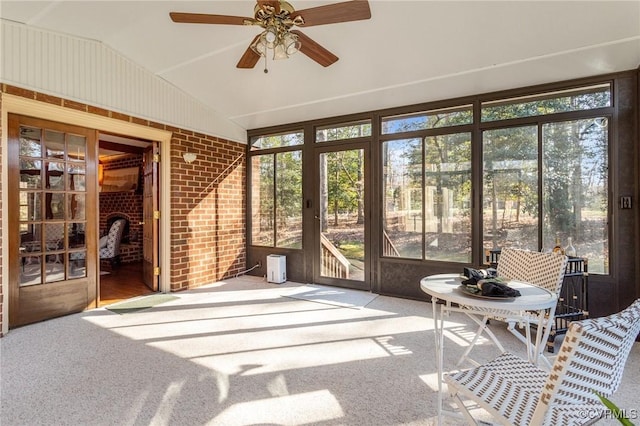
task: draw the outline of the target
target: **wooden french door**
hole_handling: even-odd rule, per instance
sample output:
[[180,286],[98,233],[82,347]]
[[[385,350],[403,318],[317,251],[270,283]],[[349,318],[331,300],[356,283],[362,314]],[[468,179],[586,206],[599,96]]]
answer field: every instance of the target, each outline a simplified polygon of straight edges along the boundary
[[370,242],[369,225],[368,148],[367,144],[355,144],[346,149],[331,147],[316,148],[315,158],[316,172],[315,219],[314,279],[315,283],[365,290],[370,290],[370,275],[369,271],[370,259],[369,249]]
[[96,174],[97,154],[97,134],[95,130],[16,115],[9,115],[8,142],[8,198],[9,276],[9,327],[16,327],[97,306],[97,178]]
[[159,216],[154,212],[159,212],[158,205],[158,172],[159,144],[155,141],[152,147],[145,150],[143,162],[144,173],[143,198],[143,279],[146,286],[154,291],[158,291],[158,279],[157,268],[159,263],[158,254],[158,228]]

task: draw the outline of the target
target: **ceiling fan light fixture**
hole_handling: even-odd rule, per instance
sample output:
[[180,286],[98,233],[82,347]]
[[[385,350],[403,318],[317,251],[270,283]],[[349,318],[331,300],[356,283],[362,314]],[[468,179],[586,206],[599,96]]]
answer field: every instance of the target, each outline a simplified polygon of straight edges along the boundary
[[274,48],[273,59],[276,60],[287,59],[288,55],[284,46],[282,43],[278,43]]
[[263,40],[263,37],[260,37],[255,40],[250,47],[256,53],[261,56],[265,55],[267,49],[266,45]]
[[299,40],[297,35],[287,32],[284,36],[282,41],[286,54],[289,56],[299,51],[301,44]]
[[261,38],[263,38],[265,44],[268,48],[273,49],[275,46],[278,40],[277,30],[275,27],[271,26],[266,28],[266,29],[263,33]]

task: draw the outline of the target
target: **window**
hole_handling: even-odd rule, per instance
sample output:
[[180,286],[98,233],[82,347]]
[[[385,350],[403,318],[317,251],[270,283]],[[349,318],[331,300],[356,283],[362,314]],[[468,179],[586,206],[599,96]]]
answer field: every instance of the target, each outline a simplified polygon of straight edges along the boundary
[[608,254],[609,250],[608,207],[608,134],[606,117],[598,117],[594,119],[586,119],[544,124],[542,128],[543,152],[543,209],[544,213],[543,226],[543,247],[553,247],[556,234],[566,244],[567,239],[571,237],[578,256],[589,258],[589,272],[609,274]]
[[384,200],[383,237],[383,255],[419,259],[471,262],[471,134],[467,132],[392,141],[383,143],[383,194]]
[[382,120],[382,134],[392,134],[419,130],[440,128],[459,125],[471,124],[473,121],[473,115],[472,104],[458,107],[428,111],[424,112],[385,117]]
[[539,204],[538,195],[538,148],[537,125],[485,131],[483,135],[483,233],[485,250],[504,247],[504,246],[538,251]]
[[286,147],[300,145],[304,144],[304,132],[300,130],[300,131],[289,132],[285,133],[261,136],[252,139],[251,149],[254,150]]
[[425,211],[425,260],[441,260],[457,262],[471,262],[471,133],[456,133],[446,135],[432,136],[425,138],[425,185],[424,189]]
[[323,142],[341,140],[371,136],[371,120],[363,120],[361,121],[344,124],[337,126],[330,126],[320,127],[316,129],[316,142]]
[[252,174],[251,185],[251,213],[252,221],[251,244],[259,246],[294,248],[302,248],[302,152],[297,150],[270,154],[250,156]]
[[481,120],[485,122],[523,117],[538,116],[562,112],[587,110],[611,106],[611,90],[610,83],[563,91],[559,91],[547,93],[488,102],[482,102]]
[[[570,237],[578,256],[589,258],[589,272],[609,274],[609,162],[608,158],[609,144],[608,128],[609,116],[589,114],[588,110],[611,106],[611,89],[609,83],[593,86],[483,104],[482,115],[484,121],[503,120],[511,127],[486,130],[482,133],[483,155],[483,245],[486,250],[506,246],[534,250],[550,250],[555,244],[558,237],[565,246]],[[586,111],[585,118],[560,121],[548,115],[567,111]],[[539,116],[536,123],[524,126],[516,126],[520,117]]]
[[383,204],[384,208],[383,229],[383,255],[418,259],[422,259],[422,235],[423,231],[422,202],[422,165],[423,159],[421,138],[385,142],[382,147],[383,167]]

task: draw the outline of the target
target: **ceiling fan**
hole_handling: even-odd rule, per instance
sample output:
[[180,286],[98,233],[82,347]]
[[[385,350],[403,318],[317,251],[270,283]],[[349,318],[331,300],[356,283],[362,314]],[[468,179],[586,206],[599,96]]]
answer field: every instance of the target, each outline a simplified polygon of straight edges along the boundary
[[237,64],[237,68],[253,68],[261,57],[267,58],[268,51],[273,49],[273,59],[285,59],[298,50],[321,65],[326,67],[336,62],[338,57],[298,30],[291,28],[313,26],[370,19],[371,15],[368,0],[354,0],[315,7],[297,11],[285,0],[257,0],[253,18],[223,15],[171,12],[170,17],[176,23],[216,24],[231,25],[256,25],[263,28],[263,32],[255,37]]

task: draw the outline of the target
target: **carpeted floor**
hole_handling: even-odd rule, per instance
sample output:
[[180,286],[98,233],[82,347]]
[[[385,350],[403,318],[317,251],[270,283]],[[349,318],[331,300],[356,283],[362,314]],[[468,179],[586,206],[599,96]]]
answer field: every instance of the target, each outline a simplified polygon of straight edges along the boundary
[[108,310],[115,313],[122,314],[137,312],[155,306],[178,299],[178,297],[171,294],[154,294],[137,297],[123,302],[116,303],[106,306]]
[[[178,299],[123,316],[102,308],[11,330],[0,342],[0,425],[239,425],[376,425],[435,425],[437,388],[431,304],[379,295],[363,307],[354,309],[282,296],[304,290],[305,286],[292,283],[274,285],[253,277],[240,277],[198,289],[174,294]],[[640,389],[640,346],[637,342],[628,361],[621,388],[612,400],[629,410],[638,410]],[[452,314],[447,321],[445,340],[447,363],[453,363],[465,348],[465,341],[476,330],[463,315]],[[493,328],[508,350],[524,356],[523,346],[498,323]],[[482,362],[497,355],[496,348],[487,342],[474,350],[475,358]],[[447,418],[444,424],[455,425],[460,421]],[[604,420],[600,424],[616,425],[614,421]]]
[[320,303],[342,307],[358,309],[364,308],[376,298],[377,294],[369,292],[335,287],[311,284],[306,285],[283,291],[283,296]]

